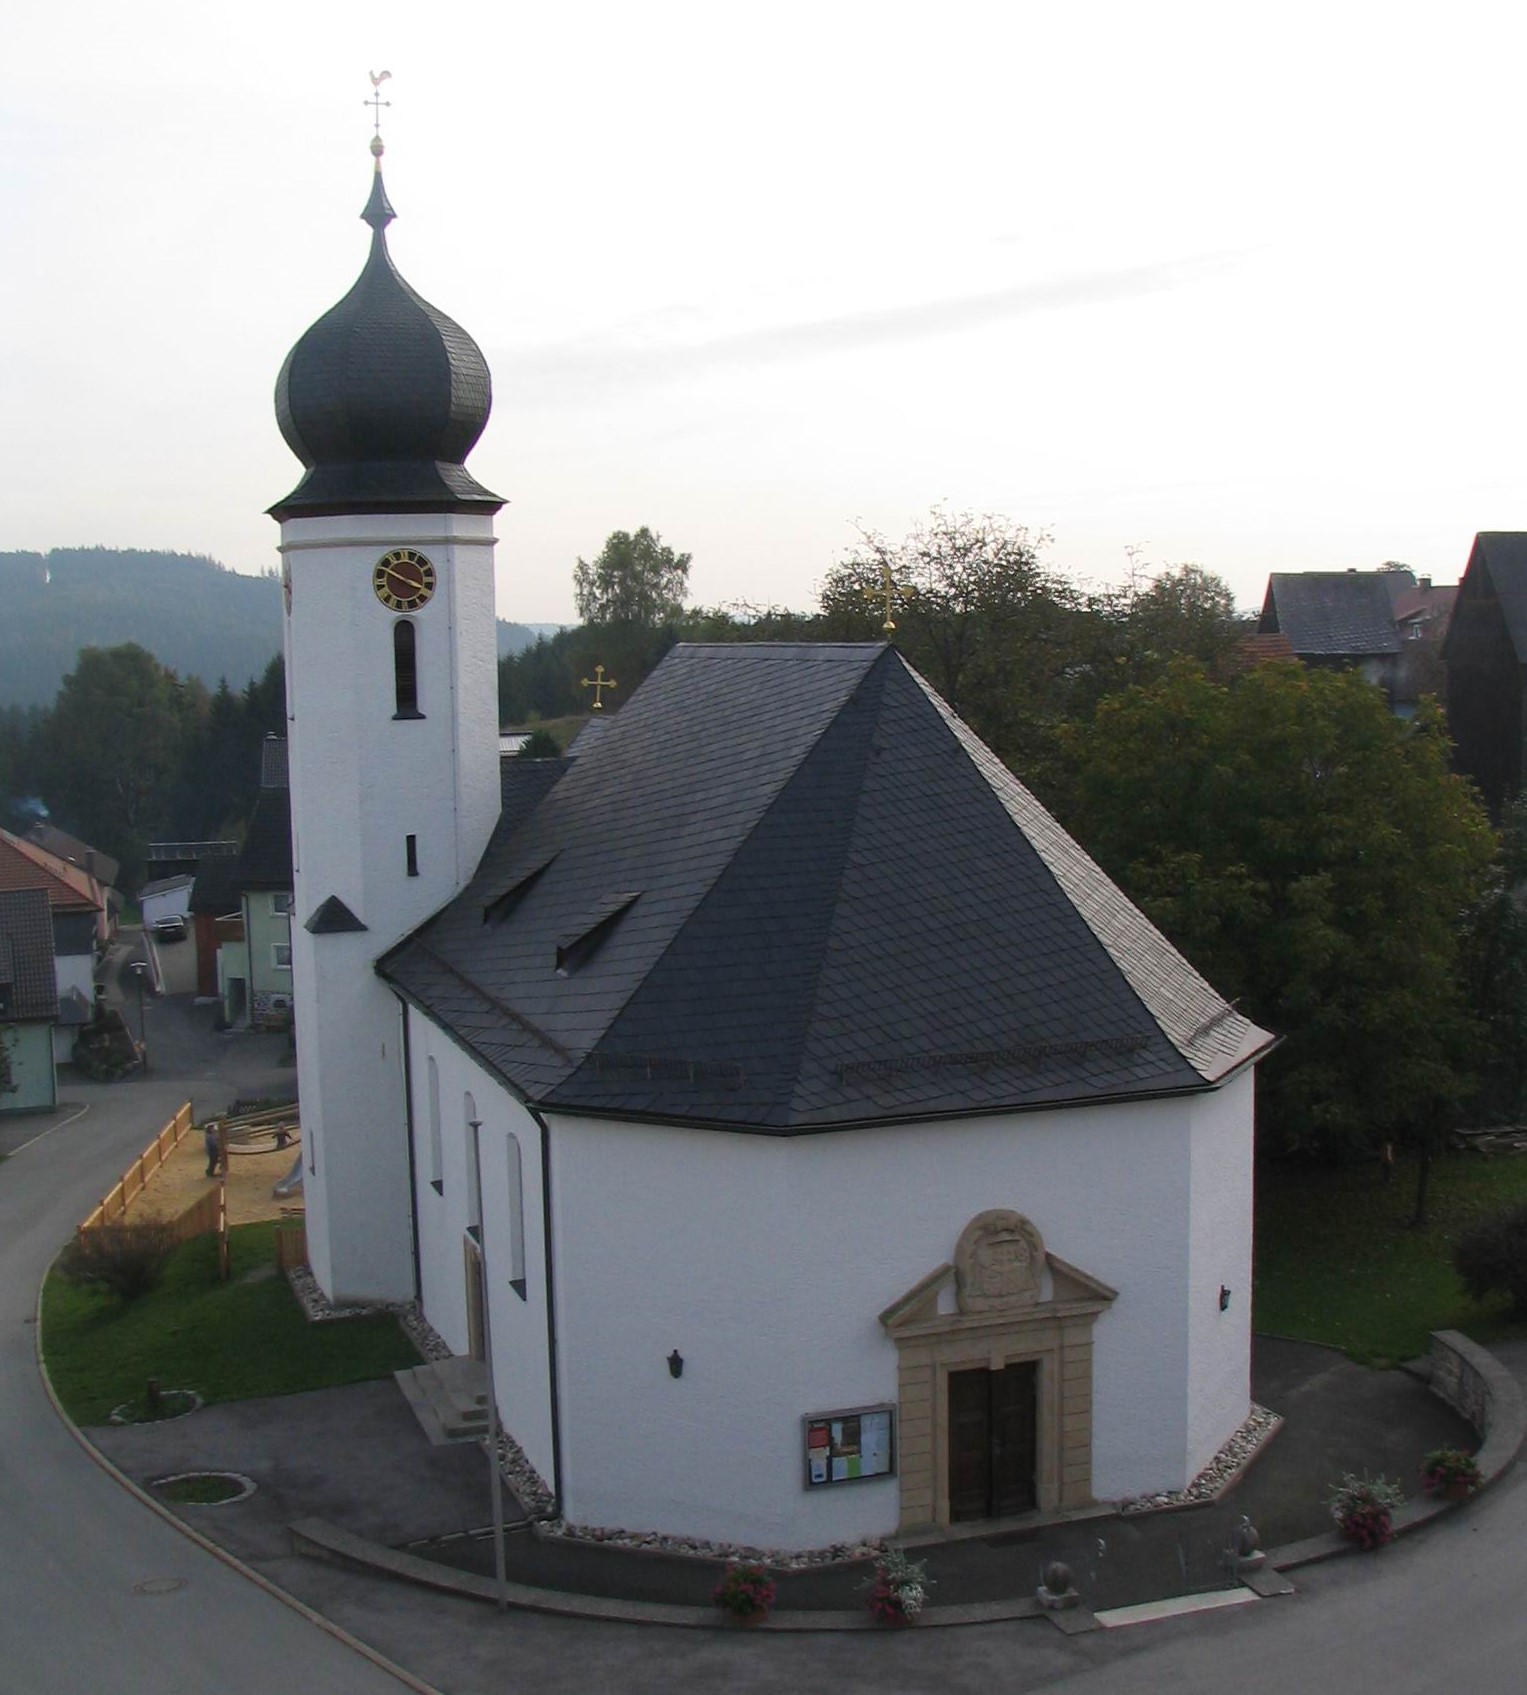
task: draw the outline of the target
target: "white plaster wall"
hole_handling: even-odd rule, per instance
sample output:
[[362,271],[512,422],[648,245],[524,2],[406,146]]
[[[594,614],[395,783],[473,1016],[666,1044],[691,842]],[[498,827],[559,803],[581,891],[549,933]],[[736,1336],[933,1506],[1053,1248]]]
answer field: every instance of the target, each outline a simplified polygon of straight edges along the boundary
[[[548,1484],[553,1472],[539,1126],[521,1104],[426,1018],[411,1009],[408,1015],[421,1301],[426,1318],[458,1354],[469,1348],[463,1244],[468,1221],[470,1143],[466,1127],[463,1098],[470,1092],[481,1124],[483,1251],[497,1399],[501,1418]],[[524,1297],[514,1290],[508,1135],[517,1138],[521,1161]],[[435,1060],[441,1106],[441,1189],[437,1192],[431,1179],[429,1060]]]
[[[1194,1104],[1191,1134],[1191,1233],[1188,1300],[1189,1334],[1188,1418],[1186,1468],[1190,1477],[1200,1471],[1249,1412],[1252,1291],[1254,1074],[1249,1068],[1213,1094],[1201,1097]],[[1219,1307],[1220,1286],[1230,1289],[1230,1304],[1223,1313]]]
[[182,887],[140,898],[140,914],[145,928],[159,918],[167,916],[187,917],[189,913],[189,902],[192,884],[188,883]]
[[[652,1528],[776,1545],[816,1545],[894,1530],[898,1511],[895,1479],[805,1490],[800,1420],[809,1414],[896,1400],[896,1353],[876,1315],[952,1255],[961,1228],[984,1208],[1010,1206],[1034,1221],[1050,1251],[1121,1290],[1095,1328],[1094,1491],[1103,1499],[1180,1486],[1186,1480],[1191,1102],[1157,1102],[1128,1106],[783,1139],[552,1117],[551,1159],[566,1513],[575,1521]],[[686,1359],[682,1379],[671,1379],[664,1360],[675,1347]]]
[[[310,1257],[318,1281],[332,1298],[407,1299],[413,1287],[406,1130],[397,1003],[371,971],[376,957],[448,900],[475,868],[499,811],[492,519],[477,514],[296,518],[283,523],[281,545],[292,597],[285,623],[294,862],[293,983],[305,1141],[316,1162],[305,1181]],[[414,615],[421,719],[395,721],[392,631],[396,619],[372,593],[372,569],[381,555],[398,544],[419,547],[436,565],[437,589],[430,603]],[[329,895],[337,895],[367,927],[364,933],[312,937],[304,923]],[[419,875],[407,875],[405,838],[417,836]]]

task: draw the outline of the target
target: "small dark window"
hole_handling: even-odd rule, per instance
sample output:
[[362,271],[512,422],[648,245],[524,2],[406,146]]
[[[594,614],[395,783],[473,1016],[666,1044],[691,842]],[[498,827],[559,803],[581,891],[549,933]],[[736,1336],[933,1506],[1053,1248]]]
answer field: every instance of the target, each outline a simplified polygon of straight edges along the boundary
[[418,719],[424,716],[418,708],[418,681],[415,626],[410,620],[398,620],[393,628],[396,719]]
[[406,872],[409,877],[415,877],[419,875],[417,846],[417,835],[410,834],[405,837],[406,853]]

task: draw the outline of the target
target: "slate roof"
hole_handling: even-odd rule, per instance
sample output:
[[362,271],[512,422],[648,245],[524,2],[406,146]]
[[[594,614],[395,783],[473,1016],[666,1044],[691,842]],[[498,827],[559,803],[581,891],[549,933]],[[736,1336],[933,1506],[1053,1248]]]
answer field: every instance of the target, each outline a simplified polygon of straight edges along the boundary
[[1272,573],[1259,624],[1259,634],[1284,633],[1299,657],[1365,656],[1398,652],[1400,642],[1396,628],[1387,572],[1342,572]]
[[76,865],[109,887],[116,883],[120,868],[117,860],[91,847],[77,838],[49,823],[38,822],[25,833],[27,838],[57,856]]
[[[1527,664],[1527,532],[1482,532],[1476,535],[1466,571],[1458,586],[1456,608],[1492,599],[1498,604],[1504,624],[1519,663]],[[1457,618],[1449,627],[1448,637],[1458,625]],[[1450,650],[1450,641],[1445,637],[1444,654]]]
[[378,962],[383,975],[523,1095],[546,1108],[789,1134],[856,1124],[1135,1098],[1211,1087],[1273,1040],[1226,1005],[893,650],[881,645],[683,645],[676,647],[588,750],[571,761],[505,761],[507,811],[472,881],[456,900]]
[[41,888],[0,889],[0,1016],[11,1021],[55,1020],[58,1014],[52,921],[48,892]]
[[221,916],[234,912],[239,908],[242,885],[240,879],[241,860],[238,856],[221,853],[203,855],[197,862],[189,909],[194,914]]
[[238,865],[237,884],[239,891],[292,891],[294,884],[289,791],[283,787],[261,788],[252,812]]

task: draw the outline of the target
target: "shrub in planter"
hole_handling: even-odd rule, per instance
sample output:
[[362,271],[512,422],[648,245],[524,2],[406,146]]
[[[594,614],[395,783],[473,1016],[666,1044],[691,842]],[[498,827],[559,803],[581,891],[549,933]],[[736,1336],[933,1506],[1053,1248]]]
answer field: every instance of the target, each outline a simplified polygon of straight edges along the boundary
[[1516,1316],[1527,1317],[1527,1206],[1515,1208],[1468,1231],[1454,1244],[1453,1256],[1455,1267],[1468,1293],[1477,1300],[1484,1300],[1497,1293],[1510,1295]]
[[1422,1461],[1423,1482],[1427,1493],[1438,1496],[1458,1498],[1467,1495],[1480,1485],[1482,1476],[1475,1459],[1465,1451],[1454,1447],[1443,1447],[1430,1451]]
[[732,1618],[740,1622],[760,1620],[766,1617],[775,1600],[776,1587],[763,1566],[745,1563],[734,1563],[729,1565],[712,1593],[712,1601]]
[[1328,1503],[1331,1514],[1342,1534],[1367,1551],[1385,1545],[1393,1539],[1392,1513],[1405,1500],[1399,1485],[1381,1476],[1377,1478],[1360,1477],[1347,1473],[1332,1490]]
[[157,1285],[169,1255],[176,1244],[172,1228],[161,1220],[105,1225],[77,1233],[59,1258],[59,1270],[71,1282],[100,1284],[117,1294],[123,1301],[131,1301]]

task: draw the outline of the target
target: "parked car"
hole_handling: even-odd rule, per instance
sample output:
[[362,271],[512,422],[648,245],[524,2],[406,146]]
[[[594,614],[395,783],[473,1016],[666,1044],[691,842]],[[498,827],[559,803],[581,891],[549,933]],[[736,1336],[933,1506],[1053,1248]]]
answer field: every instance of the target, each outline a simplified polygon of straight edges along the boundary
[[169,914],[153,920],[149,926],[150,932],[156,940],[165,941],[184,940],[188,934],[185,916],[176,914]]

